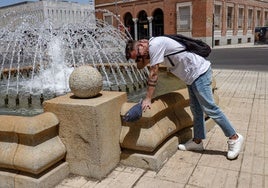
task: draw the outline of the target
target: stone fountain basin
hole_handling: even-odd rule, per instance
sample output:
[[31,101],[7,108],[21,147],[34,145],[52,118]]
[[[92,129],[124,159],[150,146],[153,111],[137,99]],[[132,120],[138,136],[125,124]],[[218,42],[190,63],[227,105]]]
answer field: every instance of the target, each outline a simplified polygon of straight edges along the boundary
[[[184,88],[167,93],[155,98],[152,104],[152,108],[144,113],[141,119],[133,123],[123,122],[121,117],[136,103],[127,103],[127,96],[125,92],[118,92],[104,91],[100,92],[98,96],[88,99],[78,99],[70,93],[44,102],[44,113],[33,117],[7,116],[4,115],[0,116],[0,150],[5,152],[0,152],[0,169],[8,169],[10,176],[14,174],[22,172],[35,175],[45,174],[39,178],[34,178],[29,182],[37,182],[36,185],[43,183],[47,188],[49,184],[43,178],[48,177],[45,173],[61,160],[67,161],[63,170],[65,175],[69,173],[100,179],[106,177],[109,172],[116,167],[119,163],[155,170],[159,170],[161,166],[177,149],[178,139],[175,138],[177,133],[182,132],[186,130],[188,137],[189,130],[192,126],[192,116],[189,106],[189,97],[187,89]],[[216,103],[220,102],[215,91],[216,85],[214,80],[212,86]],[[4,175],[0,172],[0,178],[4,179]],[[63,177],[58,177],[57,182],[61,181]],[[206,118],[207,122],[210,120]],[[152,155],[154,159],[150,158]]]
[[[192,118],[192,114],[190,110],[189,101],[189,96],[187,88],[177,90],[160,96],[154,99],[152,104],[152,108],[143,113],[142,118],[135,122],[122,122],[122,127],[120,137],[120,145],[123,149],[134,150],[144,152],[154,152],[157,148],[160,145],[169,137],[177,132],[187,128],[192,127],[193,123]],[[123,103],[121,110],[121,116],[122,116],[136,103]],[[214,100],[218,105],[219,101],[218,96],[215,91],[216,87],[216,83],[213,79],[212,88],[214,95]],[[206,116],[206,121],[210,120]]]
[[48,112],[32,117],[13,116],[5,115],[0,116],[0,168],[10,169],[32,174],[37,175],[49,168],[64,158],[66,151],[65,147],[58,136],[58,130],[59,120],[53,113]]

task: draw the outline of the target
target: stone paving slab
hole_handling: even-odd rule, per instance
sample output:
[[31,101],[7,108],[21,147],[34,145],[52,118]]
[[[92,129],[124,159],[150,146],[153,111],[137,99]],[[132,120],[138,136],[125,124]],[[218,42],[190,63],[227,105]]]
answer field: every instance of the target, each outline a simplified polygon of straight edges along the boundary
[[134,188],[155,188],[159,187],[172,188],[178,188],[182,187],[189,188],[214,188],[218,187],[235,188],[268,188],[268,103],[268,72],[214,69],[214,73],[217,84],[221,107],[234,126],[245,138],[245,142],[242,151],[237,160],[229,160],[226,158],[227,150],[227,140],[221,130],[217,125],[207,134],[207,138],[204,142],[206,150],[201,152],[177,151],[165,164],[158,172],[120,165],[109,174],[106,178],[101,181],[93,180],[78,176],[71,176],[58,185],[57,188],[126,188],[136,187]]

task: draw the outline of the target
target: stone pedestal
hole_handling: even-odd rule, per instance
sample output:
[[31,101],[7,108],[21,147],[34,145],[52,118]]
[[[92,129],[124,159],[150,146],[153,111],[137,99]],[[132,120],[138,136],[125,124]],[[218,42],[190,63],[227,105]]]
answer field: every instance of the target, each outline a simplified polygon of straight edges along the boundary
[[67,150],[66,160],[69,164],[70,172],[74,174],[100,179],[104,177],[119,163],[121,151],[120,148],[119,141],[121,126],[120,110],[122,105],[127,99],[126,93],[120,92],[112,92],[102,91],[99,96],[89,99],[79,99],[74,97],[71,93],[66,95],[49,100],[44,103],[44,110],[55,113],[60,120],[59,135]]

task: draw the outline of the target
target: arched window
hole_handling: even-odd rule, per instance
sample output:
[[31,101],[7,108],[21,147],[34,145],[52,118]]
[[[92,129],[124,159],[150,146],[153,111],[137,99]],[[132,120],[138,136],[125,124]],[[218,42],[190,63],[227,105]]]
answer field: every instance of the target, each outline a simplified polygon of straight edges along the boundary
[[124,25],[133,39],[135,38],[134,35],[135,37],[134,25],[133,18],[131,14],[131,12],[130,14],[129,12],[125,14],[124,19]]
[[155,36],[160,36],[164,34],[164,15],[162,10],[160,9],[156,9],[153,14],[152,27],[154,28],[152,29],[153,31],[152,35]]
[[148,21],[147,17],[148,17],[146,12],[144,10],[140,12],[139,11],[138,18],[138,39],[149,38],[149,28]]

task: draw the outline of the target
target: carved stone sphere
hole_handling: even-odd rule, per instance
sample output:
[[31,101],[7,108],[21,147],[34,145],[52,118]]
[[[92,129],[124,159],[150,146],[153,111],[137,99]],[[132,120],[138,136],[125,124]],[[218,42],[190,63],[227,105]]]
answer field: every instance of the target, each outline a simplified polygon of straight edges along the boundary
[[74,70],[71,74],[69,80],[69,86],[71,90],[71,91],[76,97],[81,98],[89,98],[94,97],[99,94],[99,93],[102,89],[103,84],[102,77],[102,76],[98,70],[90,66],[81,66],[79,67],[74,69]]

